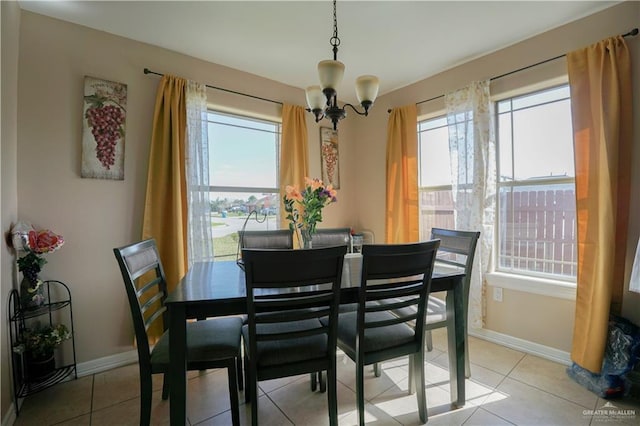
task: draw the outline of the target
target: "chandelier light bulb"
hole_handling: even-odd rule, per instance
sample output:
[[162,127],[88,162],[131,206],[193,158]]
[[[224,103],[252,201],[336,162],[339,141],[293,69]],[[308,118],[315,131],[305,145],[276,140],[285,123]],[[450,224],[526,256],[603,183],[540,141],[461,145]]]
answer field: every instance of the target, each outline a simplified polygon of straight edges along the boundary
[[362,104],[367,101],[373,103],[378,95],[379,85],[379,80],[376,76],[370,75],[364,75],[356,78],[356,93],[359,103]]
[[326,98],[322,91],[321,87],[317,85],[307,87],[306,92],[306,98],[308,106],[311,110],[321,110],[325,107],[326,103]]
[[336,90],[343,78],[345,67],[342,62],[335,60],[324,60],[318,63],[318,73],[322,89],[330,88]]

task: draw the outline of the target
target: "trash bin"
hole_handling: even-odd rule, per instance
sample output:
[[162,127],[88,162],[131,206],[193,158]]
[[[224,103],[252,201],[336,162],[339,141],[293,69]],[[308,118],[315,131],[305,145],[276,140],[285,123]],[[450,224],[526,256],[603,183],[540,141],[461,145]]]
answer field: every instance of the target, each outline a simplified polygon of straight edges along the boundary
[[575,381],[603,398],[611,398],[629,396],[633,386],[635,394],[638,390],[634,388],[638,386],[637,375],[633,372],[634,368],[639,368],[638,363],[640,355],[640,329],[625,318],[615,316],[611,316],[609,322],[608,339],[601,374],[595,374],[574,363],[567,369],[567,374]]

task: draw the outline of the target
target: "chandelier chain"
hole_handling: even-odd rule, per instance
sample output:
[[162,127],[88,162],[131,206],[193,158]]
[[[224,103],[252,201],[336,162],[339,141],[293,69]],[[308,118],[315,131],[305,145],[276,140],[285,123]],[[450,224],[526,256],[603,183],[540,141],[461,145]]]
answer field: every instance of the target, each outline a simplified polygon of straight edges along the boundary
[[337,13],[336,0],[334,0],[333,3],[333,12],[334,30],[333,35],[330,39],[330,43],[332,47],[333,45],[334,60],[338,60],[337,59],[338,46],[340,45],[340,40],[338,36],[337,17]]

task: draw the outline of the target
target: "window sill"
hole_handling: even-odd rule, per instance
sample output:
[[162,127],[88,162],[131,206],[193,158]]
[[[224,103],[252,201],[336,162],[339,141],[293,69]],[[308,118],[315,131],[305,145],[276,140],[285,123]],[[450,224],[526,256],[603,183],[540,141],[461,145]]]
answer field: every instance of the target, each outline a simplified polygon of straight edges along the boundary
[[489,286],[500,287],[512,290],[536,294],[569,300],[576,300],[576,284],[569,282],[521,275],[511,274],[500,272],[494,272],[486,275],[486,279]]

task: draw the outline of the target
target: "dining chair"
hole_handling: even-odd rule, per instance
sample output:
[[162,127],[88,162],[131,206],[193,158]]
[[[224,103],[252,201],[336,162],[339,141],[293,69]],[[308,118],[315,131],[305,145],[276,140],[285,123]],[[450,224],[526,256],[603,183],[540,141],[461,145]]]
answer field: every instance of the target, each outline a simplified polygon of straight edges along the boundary
[[424,332],[426,309],[426,302],[430,290],[432,271],[439,240],[425,242],[406,244],[363,245],[362,250],[362,275],[358,298],[358,308],[356,312],[341,313],[338,322],[338,347],[356,363],[356,393],[359,424],[364,426],[364,366],[403,356],[409,356],[413,374],[409,379],[409,393],[416,393],[420,419],[424,424],[427,420],[424,369]]
[[[329,419],[331,425],[337,425],[336,354],[337,320],[343,262],[347,249],[345,245],[324,248],[291,250],[243,249],[245,269],[248,321],[242,330],[245,347],[245,397],[247,402],[251,402],[251,415],[252,425],[258,425],[258,381],[321,371],[327,371]],[[319,320],[323,317],[328,318],[324,323]]]
[[[477,243],[481,232],[466,231],[438,228],[432,228],[431,239],[437,239],[441,241],[438,250],[435,263],[436,266],[448,267],[463,271],[465,276],[462,282],[463,286],[464,325],[465,351],[465,375],[468,379],[471,374],[470,370],[469,351],[467,327],[469,293],[471,276]],[[428,300],[425,330],[425,339],[427,351],[432,351],[433,347],[432,340],[432,330],[448,326],[452,318],[447,318],[447,312],[446,301],[441,298],[431,295]],[[377,363],[374,367],[376,378],[381,375],[381,366]]]
[[338,245],[346,245],[349,247],[351,244],[351,228],[347,227],[342,228],[317,228],[315,233],[312,234],[312,248],[319,248]]
[[[462,269],[465,274],[463,281],[464,324],[465,352],[465,377],[470,378],[470,369],[468,335],[467,331],[468,325],[468,311],[470,284],[477,243],[481,232],[456,230],[439,228],[432,228],[431,239],[440,239],[441,242],[436,257],[436,265]],[[426,324],[426,345],[429,352],[433,349],[431,330],[444,327],[448,324],[446,304],[445,300],[431,295],[428,302]]]
[[293,231],[286,229],[278,229],[276,230],[238,230],[238,246],[239,250],[237,262],[239,266],[243,267],[242,249],[246,248],[269,249],[293,249]]
[[[151,416],[152,388],[152,374],[164,373],[162,393],[162,400],[169,398],[170,384],[168,380],[169,358],[168,312],[164,304],[167,294],[167,285],[164,271],[154,238],[113,249],[123,278],[133,321],[139,364],[141,402],[140,425],[149,425]],[[242,380],[238,381],[237,367],[242,365],[237,361],[241,355],[241,334],[242,320],[238,318],[218,318],[186,323],[187,347],[187,370],[203,370],[213,368],[226,368],[228,373],[228,382],[233,426],[239,425],[239,412],[238,387],[242,388]],[[152,348],[149,343],[148,331],[150,327],[163,332]]]

